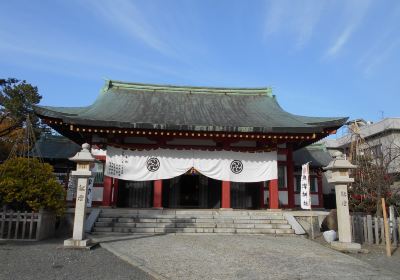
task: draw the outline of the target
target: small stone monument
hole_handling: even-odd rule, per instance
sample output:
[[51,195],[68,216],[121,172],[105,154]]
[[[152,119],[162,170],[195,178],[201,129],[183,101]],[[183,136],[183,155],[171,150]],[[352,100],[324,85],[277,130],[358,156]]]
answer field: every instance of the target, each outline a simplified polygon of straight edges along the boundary
[[351,227],[350,220],[348,200],[347,184],[354,182],[354,179],[349,177],[349,169],[354,169],[358,166],[353,165],[347,160],[346,160],[341,152],[336,152],[333,159],[324,170],[331,171],[331,177],[327,179],[329,183],[333,183],[335,187],[338,227],[339,241],[335,241],[331,243],[331,246],[336,249],[344,251],[355,250],[361,250],[361,245],[357,243],[352,243]]
[[87,196],[88,178],[92,176],[92,172],[90,170],[90,166],[95,160],[90,151],[90,145],[86,143],[82,145],[82,150],[73,157],[69,159],[77,163],[77,169],[70,174],[77,177],[77,187],[75,211],[73,230],[73,235],[72,239],[68,239],[64,241],[64,246],[72,248],[90,248],[90,240],[85,238],[85,230],[84,226],[86,215],[86,204]]

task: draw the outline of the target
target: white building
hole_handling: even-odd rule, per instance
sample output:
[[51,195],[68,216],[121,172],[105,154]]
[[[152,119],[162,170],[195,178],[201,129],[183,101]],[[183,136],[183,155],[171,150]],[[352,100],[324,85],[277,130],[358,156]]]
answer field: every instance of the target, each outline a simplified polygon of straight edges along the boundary
[[[348,122],[349,129],[347,134],[337,139],[325,139],[320,141],[324,144],[332,156],[335,151],[340,151],[349,156],[352,146],[358,144],[358,148],[352,150],[361,155],[368,153],[375,162],[380,161],[384,161],[388,163],[388,171],[392,174],[397,174],[397,184],[399,184],[400,162],[400,118],[386,118],[376,123],[367,122],[363,120],[356,120]],[[357,138],[357,133],[360,137]]]

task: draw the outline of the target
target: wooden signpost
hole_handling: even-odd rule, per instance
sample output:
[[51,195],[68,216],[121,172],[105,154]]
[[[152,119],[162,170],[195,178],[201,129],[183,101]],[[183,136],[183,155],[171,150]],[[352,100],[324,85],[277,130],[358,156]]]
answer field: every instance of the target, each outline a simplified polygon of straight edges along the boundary
[[385,237],[386,243],[385,241],[386,247],[386,255],[390,257],[391,255],[391,240],[390,236],[389,227],[387,216],[385,200],[386,199],[382,198],[382,206],[384,222],[385,233]]

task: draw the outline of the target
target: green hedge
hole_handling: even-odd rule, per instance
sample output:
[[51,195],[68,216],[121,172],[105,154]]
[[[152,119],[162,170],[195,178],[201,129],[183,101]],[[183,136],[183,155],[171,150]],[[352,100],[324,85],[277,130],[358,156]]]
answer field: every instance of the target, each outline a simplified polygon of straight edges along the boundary
[[53,167],[49,164],[43,163],[36,159],[20,157],[9,159],[0,165],[0,204],[8,206],[17,211],[33,211],[37,212],[41,209],[55,211],[57,215],[62,215],[65,209],[65,197],[66,193],[64,188],[57,181],[53,173]]

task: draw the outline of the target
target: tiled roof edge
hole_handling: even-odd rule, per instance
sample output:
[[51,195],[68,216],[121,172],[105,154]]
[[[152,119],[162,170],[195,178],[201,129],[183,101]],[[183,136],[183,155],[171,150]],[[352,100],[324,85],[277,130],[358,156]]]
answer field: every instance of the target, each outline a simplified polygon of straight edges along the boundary
[[166,85],[148,84],[128,82],[119,81],[111,80],[106,80],[105,87],[104,85],[103,91],[107,91],[113,88],[122,89],[141,90],[153,92],[165,91],[172,92],[181,92],[197,94],[211,94],[234,95],[265,95],[272,98],[276,97],[272,93],[272,87],[252,88],[235,88],[213,87],[204,87],[188,86]]

